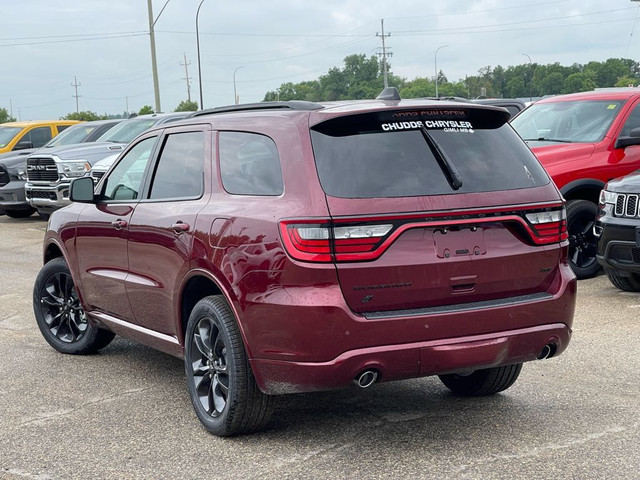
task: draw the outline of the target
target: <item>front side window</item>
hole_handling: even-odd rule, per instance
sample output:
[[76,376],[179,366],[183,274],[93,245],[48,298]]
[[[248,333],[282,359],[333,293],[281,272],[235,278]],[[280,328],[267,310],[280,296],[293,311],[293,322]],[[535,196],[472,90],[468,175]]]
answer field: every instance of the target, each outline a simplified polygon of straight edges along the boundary
[[102,201],[134,200],[139,199],[142,182],[146,168],[156,141],[157,137],[151,137],[141,141],[130,150],[126,154],[114,168],[110,173],[104,185],[102,196]]
[[219,147],[221,178],[226,191],[233,194],[244,195],[257,195],[276,196],[283,194],[283,182],[279,156],[275,143],[271,138],[258,134],[242,132],[221,132],[219,136]]
[[150,199],[199,198],[203,194],[204,162],[204,132],[189,132],[187,133],[177,133],[168,135],[161,152],[151,186]]
[[52,139],[51,129],[47,126],[48,127],[41,127],[35,128],[28,132],[28,134],[23,137],[22,141],[29,140],[32,148],[38,148],[44,146],[48,141]]
[[603,100],[593,101],[582,100],[573,101],[533,104],[514,119],[511,124],[523,139],[527,141],[540,141],[570,143],[585,143],[598,142],[602,140],[621,109],[624,102],[617,100]]

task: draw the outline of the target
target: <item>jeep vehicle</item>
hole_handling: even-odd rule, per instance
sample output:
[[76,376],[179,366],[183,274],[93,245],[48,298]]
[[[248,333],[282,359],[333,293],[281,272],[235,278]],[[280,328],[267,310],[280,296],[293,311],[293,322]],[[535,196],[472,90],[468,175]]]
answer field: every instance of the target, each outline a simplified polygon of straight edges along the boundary
[[115,127],[104,134],[96,142],[89,144],[57,147],[46,151],[39,151],[27,157],[27,182],[25,186],[25,193],[28,203],[43,216],[47,216],[53,211],[70,203],[69,196],[69,186],[72,179],[89,175],[92,164],[99,160],[115,153],[121,152],[127,144],[143,131],[155,125],[177,120],[186,116],[187,112],[145,115],[123,121]]
[[[623,177],[609,181],[601,192],[598,213],[594,229],[595,236],[598,240],[597,259],[613,285],[622,290],[636,292],[640,290],[640,170]],[[640,129],[634,133],[640,135]]]
[[593,233],[599,195],[606,182],[640,168],[640,136],[631,136],[632,129],[640,127],[640,88],[622,88],[618,89],[598,89],[594,91],[552,97],[538,101],[523,111],[511,121],[511,125],[529,145],[560,190],[567,202],[567,209],[569,240],[569,257],[571,265],[578,278],[587,278],[596,274],[600,267],[596,259],[596,239]]
[[577,282],[567,260],[568,243],[563,198],[540,164],[507,122],[510,114],[502,108],[437,101],[374,100],[322,104],[292,101],[255,104],[201,111],[186,120],[149,129],[130,144],[95,187],[91,177],[80,178],[71,183],[71,205],[51,215],[43,246],[44,265],[37,278],[33,293],[34,311],[40,331],[52,347],[66,354],[86,354],[104,348],[117,334],[184,359],[187,387],[195,412],[206,429],[223,437],[258,430],[268,421],[276,395],[349,387],[369,388],[376,383],[435,375],[456,395],[492,395],[513,385],[525,362],[557,356],[567,348],[571,335]]
[[53,120],[51,121],[38,121],[8,122],[0,124],[0,154],[18,150],[37,148],[44,146],[47,142],[70,126],[80,122],[72,120]]
[[[25,188],[27,167],[26,162],[27,156],[39,149],[24,149],[0,155],[0,213],[15,218],[28,217],[36,211],[27,201],[25,195]],[[114,119],[79,123],[68,128],[51,140],[43,148],[43,152],[54,147],[85,143],[94,142],[107,131],[122,120]]]

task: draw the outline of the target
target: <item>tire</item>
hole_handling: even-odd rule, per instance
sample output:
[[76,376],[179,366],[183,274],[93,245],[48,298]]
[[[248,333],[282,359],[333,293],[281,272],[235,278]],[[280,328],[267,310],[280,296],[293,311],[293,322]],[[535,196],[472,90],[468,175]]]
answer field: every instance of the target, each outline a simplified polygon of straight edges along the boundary
[[38,214],[41,219],[44,220],[48,221],[49,218],[51,214],[49,213],[51,212],[39,211],[38,210]]
[[492,395],[507,389],[515,383],[522,369],[522,363],[486,369],[477,370],[468,375],[450,374],[438,376],[443,384],[455,394],[462,396],[467,396],[471,397]]
[[567,203],[567,227],[569,238],[569,262],[574,273],[578,279],[584,279],[593,277],[598,273],[600,266],[596,259],[597,245],[597,240],[593,232],[593,228],[597,213],[597,207],[594,203],[584,200],[572,200]]
[[5,213],[8,216],[12,218],[26,218],[31,216],[36,210],[33,208],[28,208],[30,209],[18,210],[6,210]]
[[223,437],[253,432],[263,428],[269,419],[273,408],[273,397],[262,393],[255,382],[235,318],[223,297],[219,296],[209,296],[199,301],[190,314],[185,337],[185,368],[188,392],[197,416],[205,428],[212,434]]
[[53,348],[62,353],[69,354],[88,354],[93,353],[107,346],[116,335],[112,332],[96,327],[89,322],[80,303],[69,269],[64,258],[58,257],[46,263],[37,276],[33,293],[33,302],[34,312],[37,324],[44,338]]
[[606,270],[607,275],[611,283],[616,287],[624,291],[633,292],[640,292],[640,275],[634,273],[630,273],[630,276],[622,276],[616,271]]

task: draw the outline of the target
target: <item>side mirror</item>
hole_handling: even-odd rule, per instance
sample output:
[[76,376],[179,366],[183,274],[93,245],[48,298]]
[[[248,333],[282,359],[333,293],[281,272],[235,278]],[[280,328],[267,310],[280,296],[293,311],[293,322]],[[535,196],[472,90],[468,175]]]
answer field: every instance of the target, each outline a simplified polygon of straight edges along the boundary
[[95,203],[94,190],[94,183],[92,177],[83,177],[75,179],[71,182],[70,189],[70,200],[74,202],[85,203]]
[[624,148],[628,146],[640,145],[640,127],[636,127],[630,131],[629,136],[619,137],[616,141],[615,148]]

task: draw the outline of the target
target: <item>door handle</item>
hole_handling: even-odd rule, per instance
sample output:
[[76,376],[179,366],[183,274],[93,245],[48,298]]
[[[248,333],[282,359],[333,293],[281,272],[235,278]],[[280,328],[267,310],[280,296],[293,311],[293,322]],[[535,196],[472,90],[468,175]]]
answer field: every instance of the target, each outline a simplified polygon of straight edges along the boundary
[[171,225],[171,227],[175,233],[178,234],[183,233],[188,231],[190,227],[189,224],[180,221]]
[[127,222],[123,220],[119,219],[110,223],[116,230],[121,230],[121,229],[126,227],[127,226]]

